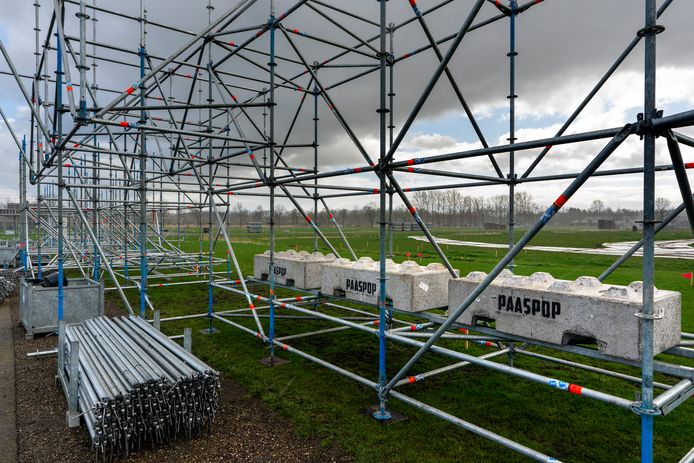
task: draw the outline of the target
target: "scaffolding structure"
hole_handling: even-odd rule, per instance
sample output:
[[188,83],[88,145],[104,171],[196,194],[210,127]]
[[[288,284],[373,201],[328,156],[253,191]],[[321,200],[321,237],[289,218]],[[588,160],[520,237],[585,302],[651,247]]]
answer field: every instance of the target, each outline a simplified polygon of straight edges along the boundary
[[[17,145],[20,158],[20,264],[27,274],[40,277],[50,269],[58,272],[58,320],[63,320],[63,273],[69,270],[95,280],[107,278],[130,314],[153,315],[155,308],[146,291],[153,286],[204,284],[208,286],[207,312],[173,319],[199,317],[238,328],[268,345],[272,362],[278,350],[295,354],[374,389],[378,402],[375,419],[390,420],[387,400],[398,400],[537,461],[554,462],[554,458],[401,393],[402,388],[431,376],[472,364],[615,406],[641,416],[641,462],[653,462],[653,418],[670,412],[694,394],[694,367],[654,360],[654,236],[684,210],[694,232],[694,202],[687,175],[679,144],[694,146],[694,140],[677,129],[694,125],[694,110],[665,115],[655,107],[656,36],[664,30],[656,21],[674,2],[646,0],[644,25],[553,137],[520,142],[516,138],[516,18],[542,6],[543,1],[442,0],[423,9],[410,0],[411,16],[398,23],[391,22],[387,1],[379,1],[373,19],[354,13],[341,2],[294,0],[285,11],[275,11],[274,0],[238,0],[233,6],[206,4],[207,26],[196,33],[148,19],[143,0],[138,15],[119,12],[120,2],[89,0],[35,0],[35,69],[31,75],[19,72],[1,41],[0,50],[9,69],[1,73],[12,78],[32,111],[28,137],[20,139],[0,107],[0,112]],[[643,179],[643,238],[599,277],[602,281],[638,250],[643,248],[642,362],[613,358],[586,347],[551,344],[501,333],[490,327],[460,325],[456,320],[504,269],[514,270],[514,259],[590,177],[640,174]],[[393,209],[398,200],[407,208],[441,262],[455,278],[457,273],[411,201],[410,193],[421,190],[485,187],[506,187],[508,195],[508,251],[459,307],[449,307],[448,318],[431,312],[418,313],[422,322],[415,325],[398,320],[398,308],[387,305],[386,259],[393,256]],[[380,259],[379,304],[357,310],[325,294],[277,285],[274,276],[277,199],[290,202],[304,218],[314,233],[314,249],[324,246],[339,257],[340,253],[322,229],[334,227],[350,259],[358,258],[328,204],[336,198],[378,197]],[[508,144],[489,144],[450,65],[468,34],[500,21],[508,22]],[[397,153],[435,87],[446,80],[482,147],[406,160]],[[566,135],[573,122],[632,52],[643,48],[644,111],[622,126]],[[269,204],[269,266],[267,283],[247,277],[239,264],[227,225],[233,202],[260,197]],[[347,329],[372,334],[379,340],[378,378],[363,377],[287,344],[290,339]],[[514,354],[532,356],[640,384],[640,400],[633,400],[569,383],[513,366]],[[335,89],[358,80],[377,84],[377,148],[370,151],[349,122],[356,116],[345,113],[331,95]],[[516,238],[514,201],[517,185],[570,179],[570,184],[523,235]],[[432,53],[436,61],[419,96],[397,100],[409,108],[405,120],[395,121],[395,75],[399,63]],[[580,172],[536,175],[535,171],[552,147],[601,140],[605,145]],[[329,118],[340,127],[364,162],[348,168],[322,169],[320,122]],[[683,202],[659,222],[655,218],[655,171],[674,171]],[[309,318],[331,322],[337,327],[285,337],[277,337],[278,308]],[[98,18],[139,25],[138,49],[98,39]],[[526,346],[537,346],[640,368],[639,377],[524,350]],[[604,162],[630,137],[643,138],[643,166],[601,169]],[[200,248],[197,253],[182,251],[180,217],[187,210],[197,211]],[[168,56],[157,56],[148,50],[148,33],[156,31],[176,36],[182,45]],[[388,342],[415,347],[417,352],[389,378],[386,372]],[[441,339],[494,343],[500,350],[477,357],[436,343]],[[429,16],[448,9],[461,18],[456,33],[436,37]],[[334,28],[335,37],[292,28],[292,17],[309,10],[317,22]],[[455,360],[453,365],[423,374],[410,375],[419,358],[430,352]],[[396,34],[400,31],[419,30],[427,39],[418,49],[395,55]],[[243,296],[247,305],[240,310],[215,311],[215,294],[221,290]],[[119,89],[100,85],[99,65],[121,70],[131,83]],[[427,166],[487,158],[489,174]],[[675,357],[694,359],[694,334],[683,333],[680,345],[666,352]],[[410,188],[402,186],[413,174],[457,181]],[[372,173],[370,187],[330,183],[329,179]],[[655,164],[655,137],[665,138],[672,163]],[[517,171],[516,153],[537,152],[526,171]],[[312,167],[294,165],[290,152],[310,153]],[[164,217],[177,215],[177,235],[165,231]],[[677,378],[676,384],[654,383],[654,372]],[[226,244],[227,259],[214,257],[216,242]],[[234,320],[235,314],[253,318],[254,329]],[[125,289],[138,289],[139,299],[135,305],[127,299]],[[320,207],[325,209],[331,223],[317,224]],[[343,312],[340,317],[316,310],[322,306]],[[284,290],[300,291],[303,296],[279,298]],[[500,354],[509,356],[509,365],[491,361]],[[309,113],[309,130],[296,129]],[[253,289],[266,284],[269,297]],[[694,448],[681,461],[694,462]],[[260,10],[267,16],[259,25],[255,19]],[[37,203],[28,201],[33,188]],[[462,327],[476,334],[459,334]],[[502,171],[500,156],[509,167]]]

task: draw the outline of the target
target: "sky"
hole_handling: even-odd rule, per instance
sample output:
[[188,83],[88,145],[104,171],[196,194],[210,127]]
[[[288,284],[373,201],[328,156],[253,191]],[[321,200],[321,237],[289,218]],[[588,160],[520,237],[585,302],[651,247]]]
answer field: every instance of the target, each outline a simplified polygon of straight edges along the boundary
[[[547,0],[517,17],[516,99],[516,134],[519,142],[552,136],[633,38],[644,23],[643,0]],[[508,75],[509,20],[505,18],[466,35],[449,67],[490,145],[504,145],[509,135]],[[691,24],[694,2],[676,0],[657,22],[667,29],[658,36],[657,105],[666,115],[694,108],[694,50],[690,48],[694,34]],[[401,160],[477,148],[481,146],[448,82],[442,76],[411,127],[394,159]],[[573,133],[621,126],[635,120],[643,105],[643,46],[639,45],[566,132]],[[332,88],[334,84],[364,68],[320,69],[318,76],[341,113],[372,158],[378,158],[378,76],[375,72],[352,82]],[[0,0],[0,5],[13,8],[0,16],[0,36],[21,74],[34,73],[34,2]],[[438,64],[435,55],[429,51],[399,62],[394,69],[394,123],[398,132]],[[363,159],[325,103],[319,100],[319,170],[329,171],[364,165]],[[591,178],[570,202],[570,206],[587,207],[597,198],[612,207],[640,208],[642,200],[642,176]],[[207,1],[146,0],[148,20],[196,32],[207,25]],[[607,141],[603,140],[554,147],[534,172],[539,175],[580,172]],[[353,37],[305,6],[283,21],[286,27],[351,47],[356,43]],[[139,41],[138,24],[98,13],[97,41],[136,52]],[[0,104],[20,137],[28,132],[29,111],[12,77],[0,74]],[[426,22],[436,39],[456,33],[471,10],[472,0],[457,0],[426,17]],[[0,197],[17,197],[17,149],[4,125],[0,123]],[[236,76],[241,75],[263,78],[266,74],[247,60],[234,58],[220,66],[242,100],[253,95],[247,88],[261,85]],[[147,27],[147,48],[155,63],[177,50],[190,37],[151,26]],[[101,62],[96,69],[100,88],[123,90],[139,79],[137,67]],[[416,21],[396,30],[393,39],[394,56],[399,57],[426,44],[426,37]],[[604,168],[637,167],[642,163],[642,143],[633,136],[606,161]],[[277,90],[277,134],[284,137],[302,93],[286,89]],[[493,176],[494,172],[486,157],[427,165],[428,168]],[[322,61],[340,51],[337,47],[289,34],[307,62]],[[316,8],[359,37],[372,38],[378,33],[377,27],[314,4]],[[542,207],[552,202],[569,181],[522,184],[517,190],[529,192]],[[278,33],[277,53],[291,61],[280,60],[276,69],[279,79],[300,73],[299,58],[286,39]],[[313,102],[308,99],[289,143],[311,143],[313,134]],[[259,0],[228,28],[233,29],[265,23],[269,13],[270,0]],[[378,3],[370,0],[332,1],[326,3],[348,9],[361,17],[378,22]],[[657,173],[657,196],[666,197],[675,205],[681,202],[673,172]],[[403,187],[458,183],[458,180],[403,173],[396,176]],[[325,180],[324,184],[379,187],[373,172]],[[388,1],[388,20],[397,24],[414,16],[407,0]],[[310,169],[313,156],[312,149],[288,148],[283,155],[290,164]],[[137,16],[139,1],[97,0],[98,5]],[[75,5],[66,5],[66,35],[78,36]],[[461,188],[463,194],[490,196],[507,192],[505,187]],[[350,207],[378,199],[363,197],[330,199],[331,207]],[[137,56],[110,49],[101,53],[116,62],[137,64]],[[523,172],[539,151],[531,150],[516,153],[516,171]],[[172,86],[176,99],[185,99],[189,80],[179,76]],[[353,54],[334,63],[375,64],[374,57]],[[41,0],[41,26],[45,35],[52,2]],[[657,140],[657,164],[667,164],[669,159],[664,140]],[[499,12],[490,4],[484,3],[475,22],[490,18]],[[235,3],[213,0],[213,20]],[[229,34],[223,39],[237,43],[253,35],[254,31]],[[294,0],[275,0],[277,14],[294,5]],[[243,198],[251,210],[268,202],[257,198]],[[269,45],[266,35],[253,42],[255,48],[266,50]],[[99,103],[108,103],[116,94],[98,91]],[[503,171],[508,171],[508,155],[497,156]],[[439,2],[419,0],[419,8],[424,11]],[[268,58],[250,53],[245,56],[263,65]],[[682,146],[685,162],[694,161],[690,148]],[[213,50],[213,62],[224,55],[220,48]],[[309,85],[307,75],[296,80],[301,85]],[[253,171],[238,169],[238,175],[251,176]],[[76,69],[72,66],[73,81],[78,81]],[[249,136],[254,128],[242,124]],[[0,72],[9,68],[0,60]],[[48,62],[55,64],[54,52]],[[449,42],[441,45],[443,54]]]

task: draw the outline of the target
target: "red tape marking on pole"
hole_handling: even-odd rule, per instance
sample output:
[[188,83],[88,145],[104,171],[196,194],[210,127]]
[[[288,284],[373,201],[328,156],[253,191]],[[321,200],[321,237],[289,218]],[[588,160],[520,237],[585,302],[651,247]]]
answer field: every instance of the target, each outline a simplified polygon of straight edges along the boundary
[[562,194],[555,200],[554,204],[559,208],[561,208],[568,200],[568,198]]

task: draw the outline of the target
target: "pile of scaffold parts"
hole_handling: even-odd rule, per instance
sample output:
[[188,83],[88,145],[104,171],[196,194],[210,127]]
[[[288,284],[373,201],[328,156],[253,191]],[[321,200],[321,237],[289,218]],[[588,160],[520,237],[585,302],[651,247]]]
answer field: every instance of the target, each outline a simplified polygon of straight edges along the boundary
[[86,425],[96,454],[103,459],[126,455],[144,445],[153,446],[163,445],[177,438],[189,438],[210,429],[220,402],[220,382],[218,373],[140,318],[131,316],[110,319],[106,317],[93,318],[78,324],[64,325],[60,332],[59,377],[69,402],[68,421],[70,426],[77,426],[81,415]]
[[16,281],[16,274],[12,271],[6,270],[2,270],[0,273],[0,304],[15,291],[17,286]]

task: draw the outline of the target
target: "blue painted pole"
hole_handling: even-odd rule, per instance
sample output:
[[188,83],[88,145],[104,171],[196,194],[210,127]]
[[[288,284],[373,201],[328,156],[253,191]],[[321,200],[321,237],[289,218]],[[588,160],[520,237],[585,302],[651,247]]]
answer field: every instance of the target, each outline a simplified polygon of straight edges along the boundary
[[[208,331],[211,335],[213,331],[213,324],[214,300],[213,295],[214,273],[214,249],[213,226],[213,212],[215,205],[214,195],[212,191],[214,183],[213,154],[213,141],[210,137],[208,140],[208,158],[209,162],[208,171],[208,244],[209,248],[208,277],[209,282],[208,289]],[[211,105],[214,101],[213,97],[212,70],[212,42],[207,42],[208,52],[208,98],[207,102]],[[207,129],[209,133],[213,133],[213,113],[211,107],[208,110],[208,124]],[[208,24],[211,24],[213,7],[211,0],[208,0],[207,11],[208,9]],[[224,226],[223,221],[219,227]]]
[[[57,315],[58,325],[63,320],[64,310],[64,294],[63,281],[64,277],[63,260],[64,260],[63,253],[64,226],[63,221],[63,193],[64,189],[63,170],[63,150],[58,147],[58,241],[57,245],[58,249],[58,300]],[[56,67],[56,120],[54,123],[55,130],[54,134],[57,138],[57,145],[60,146],[62,139],[62,81],[63,73],[62,50],[62,42],[58,33],[56,36],[56,56],[57,60]],[[62,12],[56,11],[59,16],[58,21],[62,21]]]
[[[647,128],[643,136],[644,147],[643,214],[643,266],[642,270],[643,290],[643,306],[641,315],[642,363],[641,412],[641,463],[652,463],[653,459],[653,375],[654,283],[654,267],[655,203],[655,133]],[[656,0],[645,0],[645,27],[638,33],[645,36],[644,63],[644,107],[643,120],[650,121],[656,117],[656,33]]]
[[380,68],[379,73],[380,83],[379,106],[378,112],[379,116],[379,160],[380,170],[378,174],[380,182],[379,197],[380,201],[379,240],[379,295],[378,299],[379,313],[379,339],[378,410],[374,412],[374,419],[381,421],[388,421],[392,416],[386,408],[387,394],[384,389],[387,384],[386,355],[386,330],[388,329],[386,299],[387,292],[386,259],[386,201],[387,187],[385,170],[388,164],[387,155],[387,88],[386,80],[387,60],[386,39],[387,35],[386,14],[386,0],[379,0],[380,4]]
[[[140,179],[140,214],[139,235],[140,257],[140,316],[144,318],[146,310],[147,278],[148,265],[147,264],[147,228],[146,205],[146,135],[145,131],[142,127],[140,130],[140,156],[139,161]],[[140,1],[140,46],[138,52],[140,60],[140,82],[138,82],[139,90],[140,104],[142,108],[146,106],[145,86],[142,82],[145,74],[145,58],[146,54],[145,41],[145,17],[143,0]],[[146,111],[142,109],[140,113],[140,124],[145,125],[147,116]]]
[[274,224],[275,204],[275,156],[274,152],[275,124],[275,69],[276,65],[275,58],[276,27],[277,23],[274,10],[274,1],[271,1],[270,17],[268,23],[270,31],[270,52],[269,101],[270,105],[269,114],[270,175],[270,222],[269,226],[270,240],[269,284],[270,288],[269,307],[269,323],[268,334],[270,364],[274,365],[275,353],[274,347],[275,327],[275,230]]
[[22,147],[19,156],[20,175],[21,201],[22,214],[21,214],[20,219],[22,223],[20,230],[22,230],[20,238],[20,262],[26,273],[28,266],[27,268],[28,261],[27,256],[28,248],[28,222],[26,219],[26,209],[27,205],[26,196],[26,168],[23,160],[23,156],[26,152],[26,135],[24,135],[22,139]]

